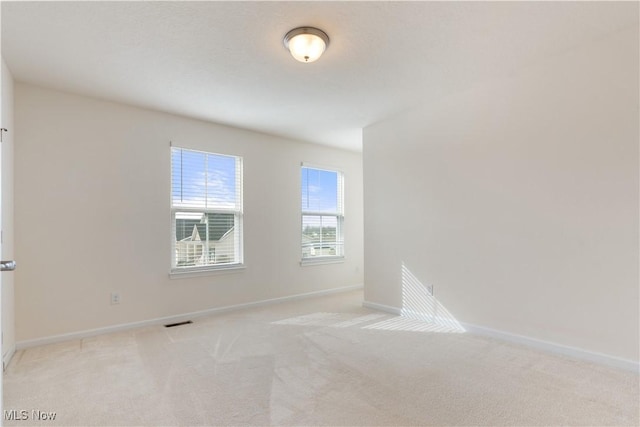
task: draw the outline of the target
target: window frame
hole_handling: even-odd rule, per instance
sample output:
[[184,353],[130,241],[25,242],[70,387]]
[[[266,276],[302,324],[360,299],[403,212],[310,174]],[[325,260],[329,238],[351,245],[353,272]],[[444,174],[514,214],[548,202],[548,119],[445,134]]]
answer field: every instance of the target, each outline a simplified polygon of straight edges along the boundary
[[[300,165],[299,174],[300,184],[298,196],[300,197],[300,236],[299,240],[300,244],[300,266],[324,264],[341,263],[345,261],[345,202],[344,191],[345,176],[344,172],[340,169],[336,167],[316,164],[312,163],[302,162]],[[302,173],[304,168],[334,173],[337,175],[337,198],[336,202],[337,208],[335,212],[305,210],[302,201]],[[335,255],[328,255],[305,257],[303,253],[303,236],[304,216],[336,217],[336,248],[340,247],[340,253]]]
[[[228,272],[233,272],[244,269],[244,237],[243,230],[244,204],[243,183],[244,179],[243,168],[244,159],[240,156],[177,146],[170,144],[170,189],[169,194],[170,216],[171,260],[169,276],[173,278],[198,276]],[[236,208],[176,207],[173,202],[173,189],[174,185],[173,172],[173,149],[204,154],[208,156],[221,156],[235,159],[235,178]],[[234,261],[229,263],[212,264],[177,267],[176,246],[176,215],[178,213],[227,214],[234,214],[233,228],[235,229],[234,242]]]

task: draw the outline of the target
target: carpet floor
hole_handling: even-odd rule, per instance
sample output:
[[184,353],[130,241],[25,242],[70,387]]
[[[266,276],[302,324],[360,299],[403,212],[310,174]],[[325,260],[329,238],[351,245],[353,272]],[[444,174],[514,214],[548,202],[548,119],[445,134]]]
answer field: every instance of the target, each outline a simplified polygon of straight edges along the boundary
[[547,353],[483,337],[436,328],[420,322],[361,308],[362,292],[352,292],[192,319],[194,323],[172,328],[153,326],[17,351],[4,376],[5,425],[155,426],[174,425],[219,425],[434,426],[490,425],[495,426],[551,426],[558,425],[599,426],[639,426],[640,389],[638,374]]

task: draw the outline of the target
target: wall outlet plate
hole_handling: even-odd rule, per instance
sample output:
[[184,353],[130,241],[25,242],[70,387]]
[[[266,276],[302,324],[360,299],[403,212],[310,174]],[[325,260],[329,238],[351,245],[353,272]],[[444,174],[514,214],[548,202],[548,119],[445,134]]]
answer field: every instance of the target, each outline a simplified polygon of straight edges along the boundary
[[111,295],[111,304],[113,305],[120,304],[120,293],[118,292],[112,292]]

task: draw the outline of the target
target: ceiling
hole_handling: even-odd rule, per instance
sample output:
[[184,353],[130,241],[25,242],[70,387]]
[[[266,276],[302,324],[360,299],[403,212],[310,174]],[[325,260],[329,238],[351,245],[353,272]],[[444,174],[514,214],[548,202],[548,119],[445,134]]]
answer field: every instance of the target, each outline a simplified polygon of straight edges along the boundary
[[[187,2],[2,2],[2,55],[17,81],[53,88],[301,140],[356,150],[361,150],[362,128],[412,106],[438,102],[448,95],[521,72],[533,64],[623,28],[638,24],[638,3],[582,2]],[[294,60],[284,48],[281,40],[287,31],[302,24],[316,26],[327,32],[332,40],[323,58],[307,65]]]

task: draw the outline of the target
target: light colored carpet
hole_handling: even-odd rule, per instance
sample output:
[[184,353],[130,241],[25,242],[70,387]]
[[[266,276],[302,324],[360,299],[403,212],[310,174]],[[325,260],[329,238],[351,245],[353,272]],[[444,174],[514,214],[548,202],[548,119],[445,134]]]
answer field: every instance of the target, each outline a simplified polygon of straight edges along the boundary
[[[361,291],[194,319],[194,324],[170,328],[156,326],[18,351],[4,376],[5,410],[28,411],[28,421],[5,421],[5,425],[333,425],[337,426],[388,425],[493,425],[507,426],[596,425],[639,425],[639,378],[637,374],[557,356],[477,336],[430,328],[424,324],[361,308]],[[57,413],[54,421],[33,421],[33,410]]]

